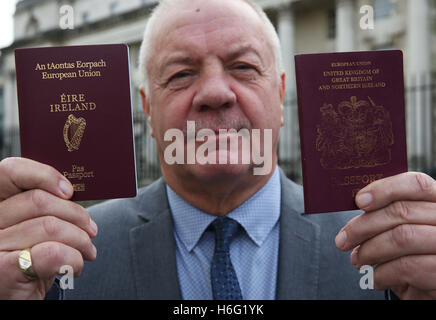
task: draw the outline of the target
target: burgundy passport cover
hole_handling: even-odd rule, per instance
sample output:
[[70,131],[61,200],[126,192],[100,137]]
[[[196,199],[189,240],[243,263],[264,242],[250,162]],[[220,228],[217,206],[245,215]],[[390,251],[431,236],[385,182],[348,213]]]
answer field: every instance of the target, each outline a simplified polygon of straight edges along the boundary
[[71,181],[75,190],[72,200],[78,201],[130,197],[135,196],[137,191],[131,107],[128,46],[120,44],[113,45],[101,45],[20,49],[15,50],[20,129],[21,151],[22,156],[53,166]]
[[403,62],[402,52],[397,50],[297,55],[295,59],[299,114],[305,213],[322,213],[357,209],[354,199],[358,191],[368,184],[376,180],[407,171]]

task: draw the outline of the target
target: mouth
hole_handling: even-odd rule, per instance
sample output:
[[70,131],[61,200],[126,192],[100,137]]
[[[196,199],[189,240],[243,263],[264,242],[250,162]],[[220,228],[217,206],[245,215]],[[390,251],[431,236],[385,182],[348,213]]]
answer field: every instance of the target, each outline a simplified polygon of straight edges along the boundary
[[[243,126],[239,126],[240,127],[229,127],[211,128],[211,129],[216,135],[223,134],[227,134],[238,133],[241,129],[245,129],[249,130],[249,129]],[[197,133],[198,135],[198,130]]]
[[211,131],[216,135],[223,134],[227,134],[238,133],[240,130],[245,129],[251,132],[252,125],[247,119],[241,118],[243,119],[224,119],[204,120],[202,119],[194,121],[187,121],[183,129],[184,136],[187,136],[189,130],[189,134],[195,133],[195,136],[198,136],[199,132],[204,129],[207,129]]

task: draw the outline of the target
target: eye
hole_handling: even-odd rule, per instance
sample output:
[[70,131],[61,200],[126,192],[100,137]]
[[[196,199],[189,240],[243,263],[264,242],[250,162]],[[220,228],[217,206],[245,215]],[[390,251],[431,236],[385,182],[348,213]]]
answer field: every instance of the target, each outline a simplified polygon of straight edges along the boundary
[[244,63],[238,63],[233,66],[233,69],[237,70],[241,70],[245,71],[250,70],[257,71],[257,70],[254,66]]
[[243,81],[253,81],[257,79],[261,74],[258,69],[257,67],[252,64],[244,62],[240,62],[233,64],[230,68],[230,72],[235,78],[240,80]]
[[173,74],[173,75],[169,77],[167,81],[165,86],[170,89],[180,89],[185,88],[191,84],[194,79],[195,73],[193,70],[183,70]]
[[170,78],[168,82],[172,82],[170,81],[186,78],[192,75],[192,73],[188,71],[183,71],[179,72],[170,77]]

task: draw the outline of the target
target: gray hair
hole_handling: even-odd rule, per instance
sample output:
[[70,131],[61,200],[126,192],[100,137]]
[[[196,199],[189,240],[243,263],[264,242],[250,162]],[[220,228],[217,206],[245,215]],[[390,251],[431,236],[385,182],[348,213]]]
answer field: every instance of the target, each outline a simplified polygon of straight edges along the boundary
[[[147,23],[144,33],[139,55],[140,82],[148,96],[150,88],[150,86],[147,70],[147,65],[148,65],[151,53],[151,46],[149,45],[151,42],[152,36],[155,32],[156,25],[161,15],[168,11],[176,5],[184,2],[188,2],[191,0],[160,0],[158,5],[154,9]],[[271,43],[276,64],[277,73],[280,78],[282,68],[282,60],[280,40],[276,31],[273,25],[262,8],[251,0],[240,0],[251,6],[260,17],[264,25],[267,36]],[[211,0],[204,0],[207,1]]]

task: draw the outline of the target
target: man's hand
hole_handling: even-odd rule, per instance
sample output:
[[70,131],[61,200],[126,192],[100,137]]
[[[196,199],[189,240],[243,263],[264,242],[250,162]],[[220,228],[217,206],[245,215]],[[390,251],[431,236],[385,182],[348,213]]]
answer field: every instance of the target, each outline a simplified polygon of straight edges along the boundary
[[[84,259],[93,261],[96,257],[96,249],[90,240],[97,235],[97,227],[84,208],[68,200],[73,195],[73,188],[69,181],[52,167],[25,158],[8,158],[0,162],[0,295],[0,299],[43,299],[53,283],[62,265],[69,265],[73,268],[75,276],[79,275],[83,267]],[[38,275],[38,279],[34,280],[27,278],[18,267],[18,256],[20,251],[30,247],[34,271]]]
[[424,174],[411,172],[390,177],[376,181],[361,190],[356,197],[356,203],[365,213],[351,220],[347,224],[338,234],[335,240],[338,248],[344,251],[353,250],[350,257],[352,265],[359,269],[362,265],[376,265],[374,273],[374,287],[379,290],[391,288],[400,299],[436,299],[436,181]]

